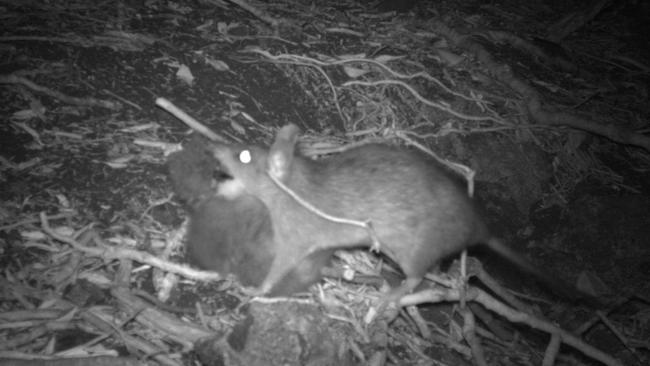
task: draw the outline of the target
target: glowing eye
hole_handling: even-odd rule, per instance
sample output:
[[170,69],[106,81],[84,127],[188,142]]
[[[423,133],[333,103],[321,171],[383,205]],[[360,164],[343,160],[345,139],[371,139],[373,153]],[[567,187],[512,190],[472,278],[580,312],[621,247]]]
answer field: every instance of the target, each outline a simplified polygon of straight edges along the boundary
[[246,164],[250,163],[252,159],[251,154],[249,150],[244,150],[240,152],[239,157],[240,162]]

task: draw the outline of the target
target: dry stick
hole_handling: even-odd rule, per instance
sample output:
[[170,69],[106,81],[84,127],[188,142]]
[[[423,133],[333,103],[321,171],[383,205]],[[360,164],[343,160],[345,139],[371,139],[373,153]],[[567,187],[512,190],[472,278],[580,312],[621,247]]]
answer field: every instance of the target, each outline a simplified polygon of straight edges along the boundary
[[239,6],[273,27],[277,29],[279,25],[279,21],[276,19],[266,14],[264,11],[260,10],[243,0],[231,0],[229,1]]
[[380,241],[373,227],[371,220],[369,219],[362,221],[333,216],[326,213],[317,208],[305,200],[279,180],[275,175],[270,172],[266,173],[277,186],[305,208],[317,215],[331,222],[349,225],[357,226],[367,231],[372,241],[371,250],[378,252],[380,251]]
[[26,41],[32,41],[54,43],[54,42],[65,43],[71,43],[78,46],[85,47],[92,47],[96,44],[87,39],[78,37],[65,38],[61,37],[54,37],[32,36],[4,36],[0,38],[0,42]]
[[455,111],[450,106],[429,100],[425,98],[412,87],[404,82],[399,80],[379,80],[377,81],[368,82],[362,81],[350,81],[343,84],[343,86],[350,86],[354,85],[365,86],[392,85],[397,85],[406,89],[417,99],[425,105],[439,109],[461,119],[472,121],[492,121],[498,123],[503,123],[502,119],[497,118],[490,116],[474,116]]
[[[467,300],[473,300],[481,304],[490,310],[502,316],[512,322],[521,323],[550,334],[558,334],[561,338],[562,342],[580,351],[585,355],[610,366],[623,366],[620,362],[607,354],[586,343],[579,338],[549,322],[537,318],[531,315],[517,311],[507,306],[485,292],[475,287],[469,287],[466,292]],[[445,301],[458,301],[460,298],[460,291],[456,289],[449,289],[435,288],[404,296],[400,301],[400,306],[407,306],[425,303],[435,303]]]
[[542,366],[553,366],[558,355],[561,344],[561,337],[557,334],[552,334],[550,341],[545,352],[543,361]]
[[330,78],[324,70],[320,67],[312,65],[308,65],[308,66],[316,68],[317,71],[323,76],[330,87],[332,91],[333,95],[332,97],[338,113],[340,117],[344,128],[346,121],[346,119],[340,106],[340,104],[338,100],[338,94],[334,85]]
[[605,324],[626,348],[634,355],[635,351],[630,345],[630,343],[625,335],[622,334],[609,320],[606,313],[602,311],[596,311],[597,315],[601,321]]
[[331,27],[333,28],[327,28],[323,30],[325,33],[342,34],[354,36],[361,38],[365,37],[365,33],[355,31],[347,28],[335,27]]
[[[408,80],[418,78],[423,78],[428,81],[430,81],[439,86],[443,91],[447,93],[465,100],[476,102],[480,102],[481,100],[475,97],[467,96],[461,93],[455,91],[446,86],[443,82],[426,72],[421,71],[413,74],[404,74],[394,70],[379,61],[368,59],[352,58],[333,62],[333,64],[354,63],[369,63],[379,67],[390,74],[392,76],[399,79],[406,79]],[[505,120],[502,123],[507,124]]]
[[[355,58],[342,60],[322,61],[304,56],[288,54],[283,54],[273,55],[266,51],[257,48],[253,48],[245,51],[259,54],[272,60],[285,63],[309,66],[334,66],[349,63],[357,63],[364,62],[373,64],[380,67],[394,77],[401,79],[411,79],[421,77],[438,85],[446,92],[463,99],[475,102],[480,102],[476,97],[468,97],[454,91],[445,86],[441,81],[424,72],[420,72],[410,75],[400,73],[391,69],[380,62],[370,59],[365,59]],[[512,126],[507,121],[499,117],[469,116],[468,120],[491,120],[505,126]],[[342,113],[338,104],[338,100],[333,84],[329,83],[334,93],[339,113]],[[460,115],[463,115],[459,112],[454,112]],[[422,97],[421,100],[427,100]]]
[[[433,343],[428,339],[423,339],[407,333],[395,331],[396,327],[391,327],[386,330],[391,341],[391,344],[397,344],[404,345],[419,358],[417,365],[434,365],[434,361],[430,356],[425,353],[424,348],[429,346]],[[404,359],[396,357],[391,352],[390,357],[391,362],[396,365],[403,364]]]
[[401,131],[397,131],[396,136],[407,142],[409,144],[415,147],[424,152],[428,155],[432,157],[438,162],[448,167],[452,170],[462,175],[466,180],[468,185],[467,187],[469,198],[473,197],[474,191],[474,179],[476,172],[470,168],[462,164],[449,161],[441,158],[436,154],[432,151],[416,141],[407,136],[406,134]]
[[[55,239],[71,246],[75,249],[93,257],[102,258],[106,260],[121,259],[128,259],[153,266],[167,272],[176,273],[191,279],[207,281],[215,281],[224,280],[223,276],[213,272],[198,271],[187,266],[174,263],[162,260],[148,253],[124,248],[112,247],[104,244],[102,247],[88,247],[83,245],[71,237],[59,234],[50,227],[47,218],[43,212],[40,216],[43,231]],[[103,242],[95,233],[95,241]]]
[[407,312],[416,324],[421,334],[424,339],[430,339],[431,335],[431,332],[427,325],[426,320],[423,318],[418,309],[417,306],[409,306],[405,308]]
[[505,327],[503,322],[498,319],[493,313],[487,310],[479,304],[471,302],[467,305],[476,318],[478,318],[487,330],[481,333],[481,328],[477,329],[478,334],[485,338],[496,340],[496,339],[508,342],[513,340],[513,335],[510,330]]
[[[41,218],[33,218],[29,219],[25,219],[11,224],[0,226],[0,231],[5,231],[13,229],[13,228],[29,224],[41,222]],[[68,212],[64,212],[57,214],[45,216],[49,220],[55,220],[65,218],[70,218],[76,216],[77,214],[76,210],[72,210]]]
[[461,312],[463,316],[463,325],[462,332],[465,339],[470,346],[472,352],[473,360],[477,365],[482,366],[487,366],[485,355],[483,348],[480,343],[480,339],[476,334],[476,325],[475,318],[471,311],[467,308],[463,308]]
[[0,84],[19,84],[37,92],[39,92],[69,104],[73,104],[85,106],[100,107],[116,111],[118,111],[123,107],[120,103],[88,97],[89,98],[82,98],[72,97],[46,87],[37,84],[25,78],[11,74],[9,75],[0,75]]
[[134,102],[132,102],[123,97],[122,97],[107,89],[103,89],[102,92],[106,93],[114,98],[119,100],[123,103],[131,106],[141,112],[143,108],[139,105]]
[[518,310],[523,312],[532,313],[530,307],[513,296],[491,276],[486,272],[482,265],[478,264],[473,267],[476,277],[491,291],[497,295],[510,305]]
[[[593,317],[585,322],[577,328],[572,331],[577,335],[581,335],[586,332],[597,323],[600,322],[602,318],[598,311]],[[630,301],[630,297],[620,297],[612,304],[608,305],[608,311],[602,312],[602,316],[607,316],[607,314],[616,310],[629,301]]]
[[[448,93],[466,100],[477,102],[481,102],[475,97],[467,97],[448,88],[440,81],[429,74],[424,72],[420,72],[410,75],[403,74],[393,70],[387,66],[380,62],[372,59],[353,58],[342,60],[326,61],[322,61],[304,56],[285,54],[273,55],[266,51],[257,48],[253,48],[245,51],[259,54],[272,60],[283,61],[290,63],[311,66],[317,65],[322,66],[333,66],[348,63],[371,63],[381,68],[392,76],[399,79],[411,79],[421,77],[436,84]],[[499,117],[480,117],[476,116],[471,120],[490,120],[506,126],[512,126],[507,121]]]
[[[327,76],[319,66],[328,66],[354,62],[364,62],[372,63],[382,68],[393,76],[399,78],[408,79],[418,77],[422,77],[439,85],[446,91],[462,98],[478,102],[475,98],[469,98],[453,92],[447,88],[438,80],[425,73],[419,73],[412,75],[406,75],[396,72],[379,62],[373,60],[363,59],[356,59],[338,60],[329,62],[325,62],[302,56],[282,54],[275,56],[266,51],[258,49],[252,49],[246,51],[259,54],[272,60],[282,62],[315,67],[324,75],[332,90],[339,114],[342,115],[336,94],[336,90]],[[443,110],[459,118],[476,121],[489,120],[503,125],[502,129],[514,128],[514,126],[503,119],[499,117],[485,116],[471,116],[455,111],[445,104],[430,101],[423,97],[407,84],[401,81],[395,80],[386,80],[371,83],[354,81],[343,84],[345,86],[357,84],[364,85],[387,84],[395,84],[402,85],[414,95],[419,100],[425,104]],[[474,188],[470,186],[470,193]]]
[[210,140],[225,143],[228,141],[223,137],[217,134],[195,119],[176,106],[168,100],[160,97],[156,99],[155,104],[167,111],[186,124],[191,128],[196,131],[209,138]]

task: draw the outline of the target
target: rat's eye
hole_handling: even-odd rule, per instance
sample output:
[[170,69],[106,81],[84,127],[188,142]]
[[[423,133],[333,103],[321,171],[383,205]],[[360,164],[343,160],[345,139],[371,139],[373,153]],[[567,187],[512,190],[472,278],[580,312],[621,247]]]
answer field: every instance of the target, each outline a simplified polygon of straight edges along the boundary
[[239,154],[239,161],[244,164],[247,164],[251,162],[252,158],[250,150],[242,150]]

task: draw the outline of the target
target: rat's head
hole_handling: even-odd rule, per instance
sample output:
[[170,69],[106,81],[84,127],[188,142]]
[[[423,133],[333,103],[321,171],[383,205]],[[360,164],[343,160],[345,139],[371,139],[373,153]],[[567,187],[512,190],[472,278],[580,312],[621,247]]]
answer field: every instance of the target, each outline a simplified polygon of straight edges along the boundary
[[234,144],[230,145],[220,144],[213,145],[213,155],[219,162],[224,173],[225,173],[234,179],[221,187],[228,190],[225,195],[238,195],[243,191],[255,194],[259,188],[266,187],[271,182],[268,174],[272,174],[276,178],[282,181],[286,181],[291,172],[291,168],[294,158],[294,152],[300,130],[294,125],[286,125],[279,130],[273,144],[269,150],[256,146]]
[[221,171],[230,178],[223,182],[219,186],[219,194],[228,198],[234,198],[246,193],[256,193],[256,189],[259,185],[263,185],[269,179],[266,173],[268,152],[264,149],[256,146],[251,146],[235,144],[231,145],[218,144],[213,147],[212,151],[214,156],[219,162]]

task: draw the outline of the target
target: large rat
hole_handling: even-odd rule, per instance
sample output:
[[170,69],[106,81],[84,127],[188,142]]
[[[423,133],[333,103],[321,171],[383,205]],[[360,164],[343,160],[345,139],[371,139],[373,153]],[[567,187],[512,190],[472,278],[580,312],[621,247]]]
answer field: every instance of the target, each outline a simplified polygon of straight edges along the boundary
[[399,265],[407,279],[389,295],[394,300],[415,288],[427,272],[447,256],[461,251],[472,244],[483,243],[509,260],[542,279],[547,277],[490,234],[485,222],[464,190],[447,169],[415,152],[385,144],[369,144],[349,149],[335,156],[319,160],[308,159],[295,151],[300,129],[293,124],[280,128],[270,149],[255,146],[215,143],[213,149],[214,157],[219,161],[224,172],[232,177],[231,188],[259,198],[269,210],[274,234],[274,259],[268,274],[259,290],[266,294],[308,257],[335,248],[370,246],[372,242],[369,230],[358,226],[331,221],[307,208],[279,186],[278,182],[318,210],[330,216],[361,221],[369,220],[379,243],[379,250]]

